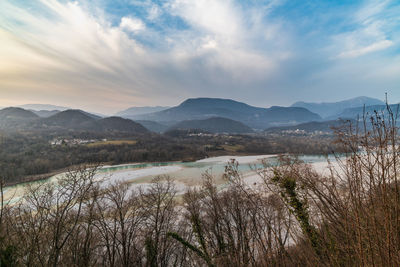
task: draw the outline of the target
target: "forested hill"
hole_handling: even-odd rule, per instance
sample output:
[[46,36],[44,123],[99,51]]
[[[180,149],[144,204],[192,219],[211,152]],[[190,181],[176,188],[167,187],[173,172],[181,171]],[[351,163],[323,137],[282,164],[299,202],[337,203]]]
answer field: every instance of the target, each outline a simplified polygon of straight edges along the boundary
[[175,122],[175,123],[186,120],[200,120],[215,117],[222,117],[242,122],[252,128],[261,129],[276,125],[287,125],[321,119],[319,115],[315,114],[304,108],[298,107],[278,107],[264,108],[251,106],[247,104],[229,99],[209,98],[193,98],[185,101],[178,106],[161,111],[148,114],[139,115],[134,117],[136,119],[170,123]]
[[148,133],[148,130],[140,124],[128,119],[117,117],[102,118],[96,115],[80,110],[68,110],[57,112],[50,116],[40,117],[33,111],[25,110],[20,108],[11,107],[0,110],[0,130],[11,132],[27,131],[34,132],[39,132],[42,134],[50,134],[56,131],[58,134],[67,133],[70,131],[80,131],[91,132],[96,134],[113,133],[119,133],[141,134]]
[[183,121],[171,127],[169,130],[178,129],[198,129],[203,130],[207,132],[214,133],[251,133],[254,131],[250,127],[240,122],[233,120],[225,118],[217,117],[201,120],[189,120]]

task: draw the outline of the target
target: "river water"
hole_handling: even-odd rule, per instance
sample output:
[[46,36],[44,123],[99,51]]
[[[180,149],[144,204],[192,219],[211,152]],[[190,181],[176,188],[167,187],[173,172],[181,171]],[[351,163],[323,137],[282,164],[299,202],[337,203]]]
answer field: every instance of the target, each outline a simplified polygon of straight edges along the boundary
[[[96,179],[102,182],[102,186],[106,186],[112,183],[119,182],[125,182],[134,185],[148,185],[155,176],[163,176],[167,175],[175,181],[178,188],[183,192],[187,186],[195,186],[200,184],[202,179],[202,175],[207,172],[213,175],[217,184],[223,183],[222,176],[228,163],[234,158],[239,164],[238,169],[244,176],[254,174],[254,168],[263,168],[262,160],[272,165],[277,163],[278,156],[274,155],[259,155],[255,156],[225,156],[209,158],[192,162],[169,162],[147,163],[138,163],[109,166],[102,166],[96,175]],[[5,201],[14,202],[22,197],[28,184],[36,184],[50,182],[55,182],[64,174],[59,174],[45,180],[11,186],[5,188],[4,195]],[[299,156],[300,159],[308,163],[315,164],[319,164],[326,162],[326,157],[314,155],[315,156]],[[331,155],[329,158],[334,159]]]

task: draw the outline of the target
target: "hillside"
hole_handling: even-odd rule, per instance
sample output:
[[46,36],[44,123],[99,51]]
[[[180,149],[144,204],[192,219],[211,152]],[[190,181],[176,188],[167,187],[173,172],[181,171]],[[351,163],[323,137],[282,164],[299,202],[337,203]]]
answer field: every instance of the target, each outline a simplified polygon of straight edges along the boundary
[[294,107],[280,107],[262,108],[251,106],[247,104],[228,99],[208,98],[196,98],[186,100],[178,106],[161,111],[153,113],[134,116],[135,120],[148,120],[160,122],[167,124],[175,123],[186,120],[201,120],[214,117],[221,117],[236,120],[256,129],[264,129],[269,126],[278,125],[287,125],[321,119],[319,115],[311,112],[304,108]]
[[284,131],[287,132],[291,132],[295,133],[296,131],[299,132],[311,133],[318,132],[329,133],[333,133],[332,127],[339,127],[343,125],[345,121],[341,120],[329,120],[331,121],[315,122],[309,122],[296,125],[292,126],[276,127],[272,127],[265,130],[266,133],[280,133]]
[[142,125],[147,129],[152,132],[157,133],[161,133],[167,130],[168,128],[169,127],[165,125],[157,122],[144,120],[137,120],[134,122],[136,122]]
[[100,132],[115,132],[138,133],[148,133],[148,131],[145,127],[140,124],[128,119],[126,119],[119,117],[107,117],[109,118],[98,119],[100,120],[90,121],[85,123],[80,126],[83,129],[91,131]]
[[382,105],[386,104],[382,101],[374,98],[364,97],[366,96],[362,96],[338,102],[318,103],[297,102],[290,106],[293,107],[302,107],[320,115],[321,117],[326,118],[333,116],[342,112],[346,109],[350,108],[363,107],[364,105],[368,106],[375,105]]
[[32,112],[21,108],[15,107],[10,107],[0,110],[0,119],[19,119],[26,120],[38,118],[38,116]]
[[29,110],[34,113],[40,117],[45,118],[47,118],[56,114],[60,112],[60,110],[37,110],[39,111],[35,110]]
[[30,123],[39,119],[39,116],[30,111],[15,107],[10,107],[0,110],[0,128],[5,129],[7,128],[10,129],[26,127]]
[[225,118],[217,117],[201,120],[189,120],[183,121],[169,128],[169,130],[177,129],[181,130],[192,129],[198,129],[203,130],[207,132],[214,133],[250,133],[254,131],[251,128],[244,124],[240,122]]
[[89,114],[83,111],[79,110],[66,110],[44,119],[42,119],[42,123],[48,126],[55,126],[65,128],[79,128],[81,124],[90,122],[96,120],[96,119],[95,115],[90,116]]
[[51,111],[45,110],[37,111],[33,110],[31,111],[20,108],[11,107],[0,110],[0,129],[14,131],[16,130],[48,132],[50,133],[54,131],[61,132],[71,130],[75,130],[79,132],[89,132],[102,134],[107,133],[148,133],[149,131],[142,125],[131,120],[118,117],[114,117],[102,118],[96,115],[80,110]]

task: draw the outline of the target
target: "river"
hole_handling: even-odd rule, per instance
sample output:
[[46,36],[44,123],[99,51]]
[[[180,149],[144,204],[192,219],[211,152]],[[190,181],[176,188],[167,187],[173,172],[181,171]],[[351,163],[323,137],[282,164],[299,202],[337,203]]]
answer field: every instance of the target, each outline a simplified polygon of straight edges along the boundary
[[[125,182],[130,184],[135,187],[138,186],[147,186],[155,176],[166,175],[170,176],[175,182],[177,190],[182,193],[186,190],[188,186],[195,186],[200,184],[202,176],[206,171],[215,177],[215,182],[220,185],[224,183],[222,176],[225,170],[225,167],[231,159],[235,159],[239,164],[238,168],[244,177],[249,177],[249,179],[254,179],[254,168],[263,168],[262,159],[271,164],[277,163],[277,155],[258,155],[256,156],[224,156],[208,158],[192,162],[169,162],[147,163],[135,163],[101,167],[96,174],[96,179],[104,186],[117,182]],[[6,187],[4,191],[4,200],[11,203],[18,201],[24,195],[27,184],[36,184],[50,182],[55,182],[65,174],[58,174],[45,180],[26,183]],[[299,158],[304,161],[311,164],[320,169],[327,168],[326,157],[314,155],[315,156],[300,156]],[[334,157],[330,156],[331,160]]]

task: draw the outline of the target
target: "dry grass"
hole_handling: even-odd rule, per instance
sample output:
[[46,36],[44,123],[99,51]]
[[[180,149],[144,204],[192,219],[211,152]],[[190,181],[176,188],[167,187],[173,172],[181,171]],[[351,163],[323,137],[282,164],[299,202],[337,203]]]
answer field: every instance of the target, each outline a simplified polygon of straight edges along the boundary
[[106,141],[102,141],[91,143],[86,146],[90,147],[95,147],[109,145],[134,145],[138,142],[135,140],[110,140]]

